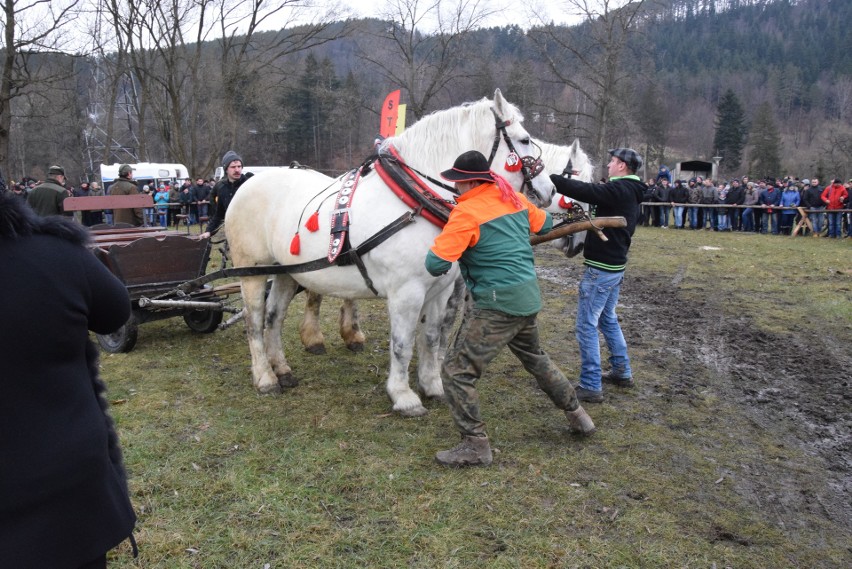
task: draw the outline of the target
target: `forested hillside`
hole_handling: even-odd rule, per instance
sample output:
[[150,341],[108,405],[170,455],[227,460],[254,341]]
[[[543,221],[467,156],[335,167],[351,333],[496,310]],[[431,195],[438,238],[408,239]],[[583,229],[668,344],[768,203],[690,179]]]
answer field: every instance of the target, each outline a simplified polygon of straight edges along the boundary
[[[852,36],[847,29],[852,17],[852,2],[837,0],[676,0],[635,2],[586,15],[584,23],[569,28],[518,15],[513,24],[498,28],[453,25],[432,34],[411,33],[414,22],[377,19],[333,21],[193,43],[167,43],[185,23],[162,18],[157,29],[115,51],[105,49],[84,57],[54,55],[48,67],[61,70],[47,89],[28,75],[13,103],[7,162],[10,176],[39,175],[49,163],[62,161],[75,179],[93,177],[99,163],[141,160],[183,162],[199,175],[209,176],[225,149],[236,148],[251,165],[286,164],[294,160],[336,173],[364,159],[378,130],[378,109],[386,93],[400,87],[409,125],[428,112],[491,95],[497,87],[525,113],[530,133],[545,140],[569,144],[575,137],[598,162],[613,145],[632,145],[647,155],[649,170],[681,160],[723,156],[721,171],[726,176],[745,173],[834,177],[852,177]],[[739,161],[714,146],[719,103],[727,92],[743,110],[743,151]],[[414,0],[388,0],[397,7]]]

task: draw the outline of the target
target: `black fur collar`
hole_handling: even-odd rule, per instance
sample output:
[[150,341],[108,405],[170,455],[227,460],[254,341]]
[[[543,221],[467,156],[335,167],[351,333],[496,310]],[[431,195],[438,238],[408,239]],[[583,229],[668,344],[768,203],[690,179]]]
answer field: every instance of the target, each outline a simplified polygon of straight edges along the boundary
[[13,240],[35,234],[41,234],[52,235],[80,245],[86,244],[90,238],[86,229],[76,223],[72,219],[59,216],[40,217],[19,197],[9,192],[1,192],[0,197],[0,240]]

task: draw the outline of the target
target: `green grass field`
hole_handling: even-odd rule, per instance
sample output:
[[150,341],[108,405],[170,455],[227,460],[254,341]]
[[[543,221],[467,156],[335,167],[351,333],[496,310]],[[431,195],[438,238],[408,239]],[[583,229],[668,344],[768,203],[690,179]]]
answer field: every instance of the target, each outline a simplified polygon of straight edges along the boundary
[[[796,484],[810,485],[818,500],[831,500],[832,492],[821,486],[826,463],[790,441],[795,429],[783,415],[767,429],[727,387],[731,380],[713,366],[697,370],[698,384],[683,395],[684,378],[671,371],[681,363],[678,352],[663,350],[659,336],[627,331],[638,387],[613,393],[603,405],[588,406],[599,432],[585,441],[568,434],[564,418],[506,350],[480,380],[484,414],[496,453],[492,468],[448,471],[434,464],[433,453],[455,444],[458,438],[446,407],[431,401],[427,417],[406,420],[392,413],[384,388],[388,359],[388,328],[383,302],[361,302],[360,313],[368,342],[362,354],[349,353],[336,336],[337,302],[327,298],[323,317],[328,356],[311,356],[300,348],[296,327],[303,300],[295,301],[285,333],[288,357],[301,386],[277,396],[258,396],[251,386],[249,353],[242,324],[211,335],[193,334],[179,318],[142,325],[137,349],[128,354],[103,354],[101,363],[130,474],[132,499],[140,517],[136,532],[141,557],[133,561],[126,543],[110,556],[112,567],[176,568],[453,567],[523,568],[552,567],[840,567],[852,565],[849,522],[800,506]],[[649,286],[648,294],[675,295],[684,307],[717,299],[701,306],[729,322],[746,322],[760,334],[821,334],[849,348],[852,337],[852,242],[639,228],[627,276]],[[546,349],[572,380],[579,366],[572,326],[580,264],[545,245],[536,251],[541,268],[564,270],[571,282],[541,279],[546,306],[539,318]],[[624,323],[642,321],[644,296],[622,292]],[[676,321],[650,323],[676,338],[681,332]],[[776,471],[784,481],[774,499],[765,489]]]

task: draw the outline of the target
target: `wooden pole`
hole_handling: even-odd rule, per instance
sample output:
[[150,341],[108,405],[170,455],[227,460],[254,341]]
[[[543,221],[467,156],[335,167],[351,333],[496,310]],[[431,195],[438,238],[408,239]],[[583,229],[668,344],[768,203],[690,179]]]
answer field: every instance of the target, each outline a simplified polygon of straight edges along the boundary
[[613,227],[626,227],[627,223],[625,217],[599,217],[589,221],[583,221],[571,223],[557,228],[543,235],[535,235],[530,237],[530,241],[531,245],[536,245],[557,239],[561,237],[588,230],[595,231],[603,241],[607,240],[601,230],[602,228]]

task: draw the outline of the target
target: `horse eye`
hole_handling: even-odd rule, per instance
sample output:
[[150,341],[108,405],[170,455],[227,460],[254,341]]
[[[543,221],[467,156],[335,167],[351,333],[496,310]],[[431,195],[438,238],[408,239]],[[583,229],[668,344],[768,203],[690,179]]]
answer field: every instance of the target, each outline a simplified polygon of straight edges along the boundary
[[520,140],[521,145],[522,144],[526,145],[530,144],[530,138],[528,137],[526,137]]

